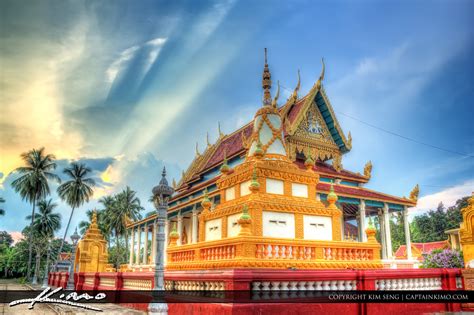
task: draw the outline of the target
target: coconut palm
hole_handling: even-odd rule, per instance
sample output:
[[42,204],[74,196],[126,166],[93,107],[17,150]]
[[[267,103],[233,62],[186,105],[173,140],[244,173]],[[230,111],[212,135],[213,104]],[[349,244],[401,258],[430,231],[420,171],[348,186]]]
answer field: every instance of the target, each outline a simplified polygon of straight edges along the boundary
[[[32,283],[37,284],[41,259],[42,254],[45,249],[44,244],[49,242],[49,240],[53,237],[55,232],[60,229],[61,225],[61,218],[60,214],[53,212],[57,205],[50,200],[46,201],[45,200],[38,202],[38,213],[35,214],[33,229],[34,240],[32,242],[36,250],[36,261],[35,270]],[[27,216],[28,221],[32,216]]]
[[[5,214],[5,210],[1,208],[0,209],[0,215],[4,215]],[[0,198],[0,203],[5,203],[5,199],[1,197]]]
[[60,182],[59,176],[51,172],[56,168],[55,158],[54,155],[46,154],[44,148],[37,149],[33,149],[25,153],[21,153],[21,157],[25,163],[25,165],[14,170],[21,176],[16,179],[11,184],[15,191],[19,193],[23,200],[25,200],[32,204],[31,222],[29,232],[29,251],[27,269],[27,278],[30,278],[32,254],[32,228],[35,215],[35,207],[37,202],[43,199],[50,194],[50,190],[48,180]]
[[67,234],[70,223],[75,209],[85,203],[83,202],[88,202],[93,193],[92,187],[95,186],[95,181],[91,178],[87,177],[91,171],[91,169],[80,163],[73,162],[70,167],[66,168],[63,172],[71,179],[59,186],[57,191],[60,198],[71,207],[71,212],[59,251],[59,255],[61,253]]
[[[125,244],[128,244],[128,235],[126,227],[128,219],[137,220],[141,219],[140,211],[144,209],[141,205],[138,197],[136,197],[136,192],[131,189],[127,186],[123,191],[113,197],[103,197],[100,201],[105,207],[105,222],[110,232],[113,232],[115,239],[115,243],[120,253],[120,237],[125,236]],[[118,267],[121,263],[117,261],[116,263]]]
[[118,228],[117,232],[121,235],[125,235],[125,244],[128,244],[128,231],[126,228],[128,220],[137,220],[141,219],[140,211],[145,209],[141,206],[139,198],[136,196],[136,192],[131,189],[128,185],[127,188],[117,195],[117,210],[114,215],[118,219],[116,220],[117,224],[115,227]]

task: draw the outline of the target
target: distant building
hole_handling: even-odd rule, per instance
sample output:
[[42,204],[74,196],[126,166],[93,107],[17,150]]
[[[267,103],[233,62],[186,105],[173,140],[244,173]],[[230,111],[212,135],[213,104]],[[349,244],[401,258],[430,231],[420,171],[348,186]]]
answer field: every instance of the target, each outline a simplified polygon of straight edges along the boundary
[[[423,261],[423,255],[430,254],[433,250],[440,249],[444,249],[451,248],[451,246],[448,240],[440,241],[424,243],[411,243],[412,255],[413,259],[415,259],[419,261]],[[402,260],[407,259],[406,249],[406,245],[401,245],[395,253],[395,259]]]

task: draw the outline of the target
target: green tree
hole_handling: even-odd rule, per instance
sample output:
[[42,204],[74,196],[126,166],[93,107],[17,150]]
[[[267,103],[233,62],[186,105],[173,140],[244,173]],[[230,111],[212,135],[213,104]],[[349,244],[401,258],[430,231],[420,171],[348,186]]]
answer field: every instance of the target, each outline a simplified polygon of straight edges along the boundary
[[[127,186],[122,192],[111,197],[102,198],[100,201],[105,207],[105,214],[106,220],[105,222],[110,232],[112,231],[115,239],[116,253],[116,259],[115,264],[118,269],[124,261],[123,256],[126,260],[126,246],[122,250],[120,238],[125,237],[125,244],[128,244],[128,232],[126,228],[127,222],[129,219],[133,220],[137,220],[141,219],[140,211],[144,209],[141,205],[139,198],[136,196],[136,192]],[[125,252],[125,255],[121,254]]]
[[404,217],[403,213],[399,212],[395,212],[390,220],[390,224],[392,240],[392,250],[394,254],[398,248],[406,243],[404,228]]
[[0,231],[0,246],[3,245],[10,247],[13,242],[13,239],[11,235],[6,231]]
[[[36,284],[39,276],[41,264],[41,257],[48,249],[45,245],[53,237],[55,232],[60,229],[61,225],[61,216],[57,213],[53,213],[54,209],[57,205],[50,200],[47,201],[43,200],[38,203],[38,208],[39,210],[35,217],[33,226],[34,230],[33,232],[34,238],[32,242],[36,252],[36,257],[35,270],[33,280],[33,284]],[[26,219],[31,219],[29,215]]]
[[[63,171],[69,179],[69,180],[62,184],[58,188],[58,196],[71,207],[71,211],[64,235],[62,242],[64,244],[73,214],[75,209],[81,206],[84,202],[88,202],[93,193],[92,187],[95,186],[95,182],[92,178],[86,177],[91,173],[91,169],[80,163],[73,162],[70,167],[67,168]],[[62,251],[62,245],[59,250]]]
[[[50,194],[49,179],[60,183],[60,180],[58,176],[52,172],[56,169],[55,156],[50,154],[45,154],[44,148],[37,149],[39,150],[34,149],[20,155],[26,165],[15,169],[15,170],[20,176],[16,179],[11,184],[15,191],[19,193],[23,200],[25,200],[32,204],[31,222],[29,227],[32,227],[35,214],[35,208],[37,201],[41,200]],[[29,243],[27,270],[27,278],[30,279],[32,254],[32,242]],[[32,240],[32,234],[27,237]],[[30,232],[34,231],[30,228]]]

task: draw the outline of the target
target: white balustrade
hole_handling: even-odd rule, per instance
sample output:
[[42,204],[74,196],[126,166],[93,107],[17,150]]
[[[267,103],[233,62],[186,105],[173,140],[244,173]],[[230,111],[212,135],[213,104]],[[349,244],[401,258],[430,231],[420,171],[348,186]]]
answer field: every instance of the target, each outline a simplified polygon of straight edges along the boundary
[[393,279],[382,279],[376,280],[376,285],[375,283],[376,290],[384,291],[395,290],[442,290],[442,285],[441,278],[437,277],[438,278],[415,278]]

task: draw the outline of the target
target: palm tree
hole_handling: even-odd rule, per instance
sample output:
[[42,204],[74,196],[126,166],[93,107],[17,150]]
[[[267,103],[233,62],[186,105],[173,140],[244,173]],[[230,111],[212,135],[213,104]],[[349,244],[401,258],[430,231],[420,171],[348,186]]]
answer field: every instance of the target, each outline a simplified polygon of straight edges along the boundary
[[[105,219],[109,231],[113,231],[115,238],[115,243],[119,253],[120,243],[120,237],[125,236],[125,244],[128,244],[128,232],[126,228],[127,222],[129,219],[136,220],[141,219],[140,211],[144,209],[141,205],[138,197],[136,197],[136,192],[131,189],[127,186],[122,192],[112,197],[104,197],[99,201],[105,206],[106,214]],[[120,263],[117,259],[117,267],[119,267]]]
[[[5,214],[5,210],[1,208],[0,209],[0,215],[4,215]],[[0,203],[5,203],[5,199],[1,197],[0,198]]]
[[21,153],[21,157],[27,166],[16,168],[15,172],[19,173],[21,176],[15,180],[11,184],[15,191],[19,193],[23,200],[25,200],[32,204],[32,210],[30,227],[29,232],[29,252],[27,268],[27,279],[30,278],[32,254],[32,244],[33,222],[35,215],[35,206],[38,200],[41,200],[50,194],[50,190],[48,180],[60,182],[60,178],[52,172],[56,167],[55,159],[54,155],[44,153],[44,148],[40,148],[39,150],[33,149],[25,153]]
[[[36,249],[36,261],[35,270],[32,283],[37,284],[38,277],[41,260],[42,253],[45,249],[44,244],[48,242],[53,237],[55,232],[60,229],[61,223],[61,218],[60,214],[53,212],[57,205],[50,200],[46,201],[45,200],[38,202],[38,207],[39,211],[35,215],[33,229],[33,234],[35,235],[35,239],[32,242]],[[27,219],[31,219],[31,216],[27,216]]]
[[68,230],[75,208],[80,207],[84,202],[88,202],[93,193],[92,187],[95,186],[95,181],[91,178],[86,177],[91,171],[91,169],[80,163],[73,162],[70,167],[66,168],[63,172],[71,179],[58,187],[58,196],[71,207],[71,212],[61,244],[59,251],[60,256],[67,234]]

